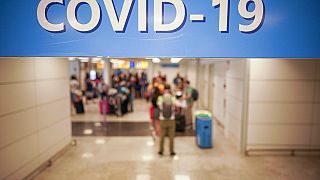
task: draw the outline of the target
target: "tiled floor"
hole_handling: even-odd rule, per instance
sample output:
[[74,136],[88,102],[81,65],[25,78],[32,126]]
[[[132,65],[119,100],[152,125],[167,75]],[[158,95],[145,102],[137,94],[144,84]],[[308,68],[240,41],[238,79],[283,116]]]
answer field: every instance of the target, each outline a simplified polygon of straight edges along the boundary
[[[105,122],[107,123],[99,122],[72,122],[72,135],[75,136],[132,136],[150,136],[154,134],[155,132],[153,127],[152,129],[152,125],[148,122]],[[194,136],[194,132],[191,128],[187,129],[183,132],[176,132],[175,136]]]
[[92,180],[99,179],[122,180],[147,180],[151,179],[158,180],[221,180],[251,180],[318,180],[320,176],[320,157],[314,157],[259,156],[253,157],[243,157],[221,134],[223,133],[215,131],[215,148],[207,150],[200,149],[196,146],[194,137],[180,137],[176,138],[176,148],[177,156],[173,157],[168,156],[168,151],[162,158],[157,155],[158,144],[153,142],[152,137],[96,137],[76,138],[78,142],[78,146],[70,148],[63,156],[53,163],[53,166],[47,169],[34,179],[39,180]]
[[[175,140],[177,156],[171,157],[165,151],[165,156],[161,157],[157,155],[158,145],[158,139],[154,142],[151,136],[135,137],[74,137],[78,142],[77,147],[72,147],[63,155],[54,162],[52,166],[44,171],[34,179],[39,180],[94,180],[98,179],[117,180],[209,180],[295,180],[320,180],[320,157],[315,157],[299,156],[295,157],[287,156],[255,156],[247,157],[241,156],[238,150],[224,137],[222,132],[219,128],[215,127],[214,134],[214,149],[200,149],[196,146],[194,137],[177,137]],[[126,116],[121,119],[114,119],[115,122],[125,120]],[[127,120],[133,119],[129,115]],[[77,116],[72,118],[74,119],[81,116]],[[136,120],[140,120],[138,115]],[[83,120],[87,121],[84,117]]]

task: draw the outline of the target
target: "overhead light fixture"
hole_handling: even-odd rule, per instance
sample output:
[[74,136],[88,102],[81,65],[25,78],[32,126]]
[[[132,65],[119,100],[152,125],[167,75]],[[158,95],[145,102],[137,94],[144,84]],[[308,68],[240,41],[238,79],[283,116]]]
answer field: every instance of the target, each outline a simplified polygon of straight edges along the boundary
[[152,62],[155,63],[160,63],[162,61],[158,58],[152,58]]
[[96,63],[102,60],[102,58],[100,57],[94,57],[96,58],[92,58],[92,62],[95,63]]
[[82,62],[89,62],[89,58],[83,57],[81,57],[77,59],[81,60],[79,61]]
[[71,61],[75,61],[77,59],[74,57],[69,57],[68,60]]
[[124,64],[126,62],[123,60],[118,60],[119,65],[120,64]]
[[118,63],[118,59],[110,59],[110,61],[113,65],[114,64]]
[[184,58],[171,58],[170,62],[171,60],[171,63],[178,63]]

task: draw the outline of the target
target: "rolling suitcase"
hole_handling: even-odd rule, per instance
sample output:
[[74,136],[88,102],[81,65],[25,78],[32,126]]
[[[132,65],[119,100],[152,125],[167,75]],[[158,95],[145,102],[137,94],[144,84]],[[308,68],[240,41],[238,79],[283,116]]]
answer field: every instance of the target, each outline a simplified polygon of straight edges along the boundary
[[100,108],[100,112],[101,114],[105,114],[109,113],[109,104],[107,100],[101,100],[99,103]]
[[176,132],[184,132],[186,128],[186,118],[184,114],[175,114],[176,130]]
[[74,102],[74,106],[77,114],[84,114],[85,113],[84,106],[82,100],[81,100],[77,102]]

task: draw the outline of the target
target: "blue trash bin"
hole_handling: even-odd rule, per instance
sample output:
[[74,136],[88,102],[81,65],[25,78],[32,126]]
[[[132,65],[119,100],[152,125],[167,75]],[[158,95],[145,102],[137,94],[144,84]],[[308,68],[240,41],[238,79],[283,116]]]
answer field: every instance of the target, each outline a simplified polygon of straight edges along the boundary
[[196,116],[196,139],[197,145],[201,148],[211,148],[213,147],[212,136],[212,128],[213,124],[212,122],[212,118],[208,116]]

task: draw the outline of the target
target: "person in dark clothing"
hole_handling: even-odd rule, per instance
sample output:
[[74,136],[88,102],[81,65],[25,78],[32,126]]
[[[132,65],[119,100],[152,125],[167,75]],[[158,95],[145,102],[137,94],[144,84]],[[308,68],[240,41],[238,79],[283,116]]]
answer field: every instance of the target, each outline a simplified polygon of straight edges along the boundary
[[146,73],[144,72],[141,73],[140,82],[141,90],[140,94],[141,92],[141,97],[145,98],[145,94],[148,84],[148,78]]
[[160,115],[160,109],[157,103],[158,98],[161,94],[161,92],[159,88],[157,87],[159,86],[154,85],[151,91],[151,95],[150,98],[153,111],[151,117],[152,115],[152,123],[155,129],[157,129],[157,128],[156,124],[159,119]]
[[137,73],[134,75],[136,80],[135,83],[135,96],[136,98],[140,98],[141,87],[140,83],[140,79],[138,73]]
[[89,73],[86,74],[85,84],[85,86],[86,84],[85,89],[86,103],[88,103],[88,100],[92,100],[94,97],[94,87],[92,81],[91,81]]

